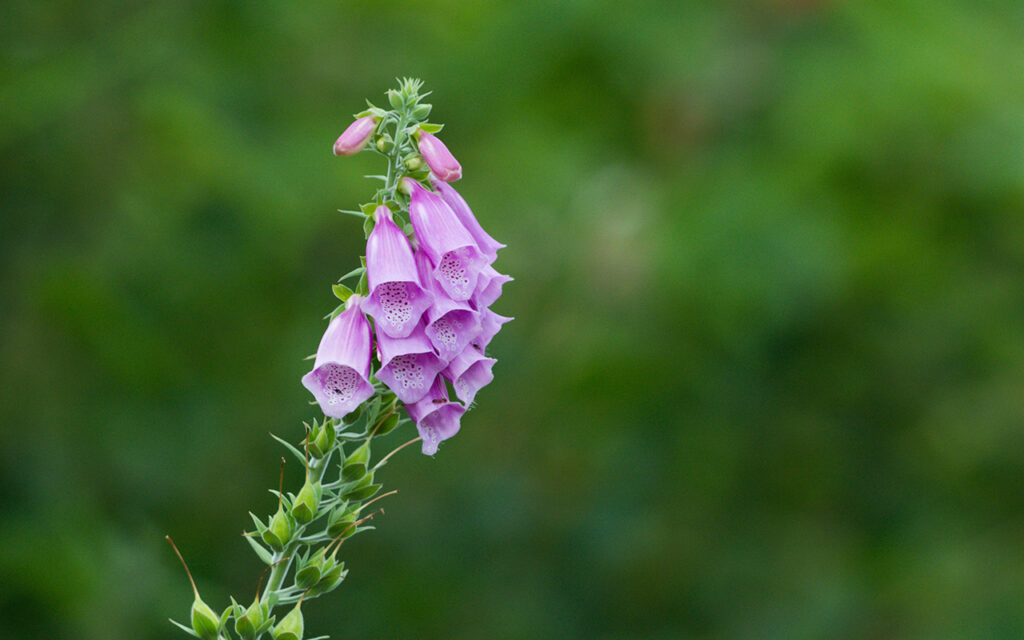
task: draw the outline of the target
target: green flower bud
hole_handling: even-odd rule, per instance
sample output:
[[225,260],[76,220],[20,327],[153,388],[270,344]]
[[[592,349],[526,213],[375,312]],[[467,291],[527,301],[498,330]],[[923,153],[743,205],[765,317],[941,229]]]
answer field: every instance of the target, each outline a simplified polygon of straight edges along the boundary
[[304,633],[304,620],[301,611],[301,604],[297,604],[294,609],[290,612],[276,625],[272,631],[273,640],[302,640]]
[[387,95],[389,102],[393,109],[400,110],[404,107],[403,96],[399,92],[393,89],[389,89],[387,92]]
[[292,515],[297,522],[301,524],[305,524],[313,520],[316,515],[321,497],[321,485],[317,482],[313,482],[307,477],[306,481],[293,503],[291,511]]
[[336,432],[332,422],[326,421],[320,425],[315,425],[315,429],[310,433],[309,448],[310,454],[317,459],[321,458],[328,453],[333,446],[336,438]]
[[193,630],[204,640],[217,640],[219,634],[220,624],[220,617],[196,594],[191,610],[191,619]]
[[327,531],[329,536],[335,538],[341,536],[345,539],[354,533],[355,527],[349,528],[357,519],[355,511],[348,509],[343,505],[335,510],[331,515]]
[[384,153],[391,151],[394,147],[394,142],[390,135],[385,133],[377,139],[376,146],[378,150]]
[[363,478],[367,471],[367,467],[370,457],[370,439],[367,439],[363,444],[354,451],[345,459],[342,469],[342,479],[346,482],[352,482]]
[[369,473],[345,491],[342,497],[348,500],[360,501],[369,498],[379,490],[382,485],[373,483],[373,473]]
[[416,120],[423,120],[428,117],[432,108],[432,104],[424,103],[413,107],[410,111],[410,116]]
[[405,158],[404,163],[407,169],[411,171],[417,171],[423,167],[423,161],[422,157],[417,154],[410,154]]
[[290,516],[284,511],[283,507],[280,507],[271,520],[268,527],[262,534],[262,539],[275,550],[280,551],[286,546],[291,539],[293,532],[293,525]]
[[240,606],[236,607],[235,623],[234,626],[236,633],[244,640],[253,640],[256,636],[258,631],[265,621],[267,612],[257,597],[248,609],[243,611]]
[[296,573],[295,578],[295,584],[302,588],[306,589],[318,583],[324,575],[336,567],[336,562],[333,558],[327,558],[325,554],[327,548],[321,548],[317,553],[300,567]]
[[[341,562],[326,572],[317,584],[309,589],[309,595],[314,596],[329,592],[338,587],[347,575],[347,572],[344,568],[344,562]],[[333,561],[333,557],[327,561]]]

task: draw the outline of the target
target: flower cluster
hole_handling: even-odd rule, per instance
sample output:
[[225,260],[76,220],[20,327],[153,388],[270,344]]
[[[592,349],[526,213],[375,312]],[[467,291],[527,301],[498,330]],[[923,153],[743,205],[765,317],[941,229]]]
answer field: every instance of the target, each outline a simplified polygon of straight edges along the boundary
[[[504,247],[484,230],[463,197],[449,184],[462,176],[461,166],[442,141],[430,132],[439,126],[409,121],[430,111],[418,98],[396,92],[391,113],[372,108],[353,122],[334,144],[334,154],[349,155],[365,148],[395,159],[373,204],[362,206],[367,234],[364,277],[356,293],[344,293],[345,308],[332,319],[319,345],[313,369],[302,379],[327,417],[342,419],[375,393],[375,381],[382,383],[403,403],[422,440],[422,452],[433,456],[441,442],[459,431],[461,418],[481,388],[492,381],[495,359],[486,356],[487,345],[508,319],[490,310],[510,277],[493,269],[498,250]],[[400,216],[407,216],[411,224],[402,229]],[[396,124],[394,137],[388,130],[387,124]]]
[[[464,200],[449,183],[461,178],[462,167],[436,135],[442,126],[426,121],[432,106],[422,103],[419,81],[407,79],[388,93],[391,111],[369,105],[334,143],[334,154],[344,157],[365,150],[387,158],[387,172],[370,202],[349,213],[361,217],[367,242],[363,265],[341,279],[360,278],[354,290],[339,281],[333,292],[343,303],[333,311],[317,351],[313,368],[302,380],[326,417],[307,426],[301,449],[277,438],[305,468],[305,481],[297,494],[284,490],[282,465],[275,511],[264,518],[251,514],[255,529],[244,532],[245,540],[267,567],[248,608],[234,599],[219,614],[201,599],[194,583],[190,625],[171,621],[189,635],[200,640],[257,640],[268,635],[275,640],[304,640],[303,602],[336,590],[348,574],[339,549],[349,538],[372,527],[365,524],[379,512],[367,508],[396,491],[381,493],[378,471],[400,450],[421,440],[423,453],[434,455],[440,442],[454,435],[479,389],[491,381],[495,360],[484,355],[490,341],[508,319],[490,310],[509,278],[492,268],[501,245],[485,232]],[[419,434],[379,458],[372,456],[372,445],[412,420]],[[292,606],[281,618],[274,608]]]

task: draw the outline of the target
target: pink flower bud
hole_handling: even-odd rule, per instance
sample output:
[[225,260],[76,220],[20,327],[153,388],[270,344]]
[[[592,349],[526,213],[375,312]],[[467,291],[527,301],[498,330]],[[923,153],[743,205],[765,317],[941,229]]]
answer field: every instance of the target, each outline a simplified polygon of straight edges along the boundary
[[371,137],[377,125],[377,120],[373,115],[368,115],[354,121],[341,135],[334,144],[333,151],[335,155],[342,156],[352,155],[363,149]]
[[451,182],[460,179],[462,174],[461,166],[444,144],[437,138],[426,131],[420,130],[417,135],[420,153],[435,176],[443,182]]

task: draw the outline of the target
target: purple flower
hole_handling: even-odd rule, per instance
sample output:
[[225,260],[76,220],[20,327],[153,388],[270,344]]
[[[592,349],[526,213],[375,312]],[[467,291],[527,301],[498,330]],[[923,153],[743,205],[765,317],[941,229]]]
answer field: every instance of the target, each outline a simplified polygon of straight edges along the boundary
[[460,419],[466,408],[460,404],[449,402],[447,390],[442,377],[438,375],[433,382],[428,393],[417,402],[405,405],[410,418],[416,423],[417,429],[422,439],[422,452],[427,455],[434,455],[440,442],[454,436],[460,428]]
[[410,191],[411,199],[409,208],[411,221],[420,247],[429,257],[434,267],[432,275],[442,288],[453,300],[464,301],[469,299],[476,287],[479,272],[486,262],[470,233],[463,226],[452,211],[438,195],[427,190],[419,182],[406,177],[402,183]]
[[370,369],[371,337],[370,326],[360,308],[362,297],[354,294],[348,300],[346,309],[331,321],[321,340],[317,351],[313,370],[302,378],[302,383],[314,396],[325,415],[334,418],[342,418],[374,394],[374,389],[368,380]]
[[377,120],[372,114],[358,119],[353,122],[349,126],[334,143],[333,151],[336,156],[345,156],[352,155],[363,149],[371,137],[377,125]]
[[382,331],[390,337],[399,338],[408,336],[419,321],[422,314],[432,303],[433,295],[422,286],[411,247],[405,235],[393,221],[390,210],[385,206],[378,206],[374,214],[376,224],[367,241],[366,260],[369,295],[363,306],[366,312],[374,318],[378,332]]
[[459,220],[474,238],[480,250],[491,264],[495,261],[498,250],[507,246],[492,238],[481,226],[465,201],[454,188],[442,181],[433,180],[432,184],[440,196],[451,209]]
[[481,271],[478,277],[478,281],[477,286],[472,297],[472,301],[475,308],[480,309],[488,307],[492,304],[500,297],[503,285],[508,282],[514,279],[509,275],[501,274],[495,270],[488,264]]
[[502,325],[514,319],[515,318],[502,316],[488,309],[484,309],[480,312],[481,332],[473,342],[476,347],[480,350],[484,350],[491,340],[499,331]]
[[433,295],[433,303],[426,313],[427,325],[424,331],[445,364],[450,361],[468,345],[481,331],[479,316],[466,302],[454,301],[436,284],[431,276],[433,266],[424,252],[416,252],[415,260],[422,280],[430,284]]
[[456,181],[461,178],[462,172],[461,166],[441,140],[429,133],[420,129],[416,135],[420,153],[435,176],[440,180],[446,182]]
[[445,377],[452,381],[456,394],[467,406],[472,403],[477,392],[493,380],[492,369],[497,360],[485,356],[470,346],[452,360],[444,372]]
[[421,324],[417,324],[411,334],[404,338],[392,338],[381,332],[377,332],[377,343],[382,367],[376,373],[377,378],[386,384],[403,403],[415,402],[424,396],[430,388],[431,383],[445,365],[434,352]]

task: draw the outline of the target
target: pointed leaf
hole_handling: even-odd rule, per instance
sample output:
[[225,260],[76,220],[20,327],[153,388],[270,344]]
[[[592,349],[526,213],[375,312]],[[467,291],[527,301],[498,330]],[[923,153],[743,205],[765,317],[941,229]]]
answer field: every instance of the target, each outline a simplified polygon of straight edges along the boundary
[[271,553],[266,549],[253,537],[249,536],[245,536],[245,538],[261,560],[266,564],[270,565],[274,562]]

